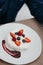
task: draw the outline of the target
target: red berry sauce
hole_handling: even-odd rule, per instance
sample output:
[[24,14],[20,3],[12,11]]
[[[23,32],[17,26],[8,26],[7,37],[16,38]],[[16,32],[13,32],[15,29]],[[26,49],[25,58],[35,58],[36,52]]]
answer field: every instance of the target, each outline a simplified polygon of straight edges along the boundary
[[13,57],[18,58],[22,55],[21,54],[19,51],[11,51],[7,48],[6,48],[5,44],[5,40],[2,40],[2,46],[5,51],[10,55]]

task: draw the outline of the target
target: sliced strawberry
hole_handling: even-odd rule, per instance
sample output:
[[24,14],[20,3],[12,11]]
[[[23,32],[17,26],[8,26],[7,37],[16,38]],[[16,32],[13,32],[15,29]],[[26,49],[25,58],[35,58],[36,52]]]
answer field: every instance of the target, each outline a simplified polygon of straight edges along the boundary
[[28,43],[32,41],[28,38],[26,37],[25,37],[25,41]]
[[10,36],[13,38],[15,38],[15,34],[11,32],[10,31]]
[[18,46],[20,46],[21,42],[17,40],[16,40],[15,44]]
[[18,36],[21,36],[23,33],[23,29],[22,29],[18,31]]
[[19,32],[18,35],[19,36],[23,35]]
[[15,42],[16,40],[16,38],[12,38],[12,41]]
[[22,29],[20,30],[18,31],[22,33],[23,33],[23,29]]

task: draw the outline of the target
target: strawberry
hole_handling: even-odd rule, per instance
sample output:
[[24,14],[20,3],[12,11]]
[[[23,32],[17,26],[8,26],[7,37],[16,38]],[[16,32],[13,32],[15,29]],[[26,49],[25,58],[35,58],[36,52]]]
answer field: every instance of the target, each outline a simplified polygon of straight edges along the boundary
[[26,37],[25,37],[25,41],[28,43],[32,41],[28,38]]
[[20,46],[21,42],[17,40],[16,40],[15,44],[18,46]]
[[21,36],[23,33],[23,29],[22,29],[18,31],[18,36]]
[[15,34],[11,32],[10,31],[10,36],[13,38],[15,38]]
[[15,42],[16,40],[16,38],[12,38],[12,41]]

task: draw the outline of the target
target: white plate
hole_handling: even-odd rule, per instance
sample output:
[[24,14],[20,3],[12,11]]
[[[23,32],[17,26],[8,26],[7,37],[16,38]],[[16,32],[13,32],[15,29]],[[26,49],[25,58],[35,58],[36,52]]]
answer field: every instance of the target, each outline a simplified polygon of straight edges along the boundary
[[[8,24],[7,24],[0,26],[0,58],[5,61],[12,64],[26,64],[32,62],[37,59],[40,55],[42,50],[41,40],[39,36],[34,30],[27,26],[22,24],[14,23],[10,23]],[[14,58],[5,52],[2,47],[2,41],[4,38],[10,31],[15,30],[16,29],[22,29],[26,30],[27,34],[31,40],[30,46],[27,50],[23,51],[21,51],[21,57],[17,59],[18,58]]]

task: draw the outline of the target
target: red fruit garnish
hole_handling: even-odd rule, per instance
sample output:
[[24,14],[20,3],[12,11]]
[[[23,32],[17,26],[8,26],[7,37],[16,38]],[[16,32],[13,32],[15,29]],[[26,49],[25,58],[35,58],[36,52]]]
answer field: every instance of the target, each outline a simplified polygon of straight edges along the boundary
[[18,32],[18,36],[21,36],[23,33],[23,29],[22,29]]
[[15,42],[16,40],[16,38],[12,38],[12,41]]
[[32,41],[28,38],[26,37],[25,37],[25,41],[28,43]]
[[15,38],[15,34],[11,32],[10,31],[10,36],[13,38]]
[[18,46],[20,46],[21,42],[17,40],[16,40],[15,44]]
[[12,41],[15,42],[16,40],[15,34],[11,32],[10,31],[11,38],[12,36]]

